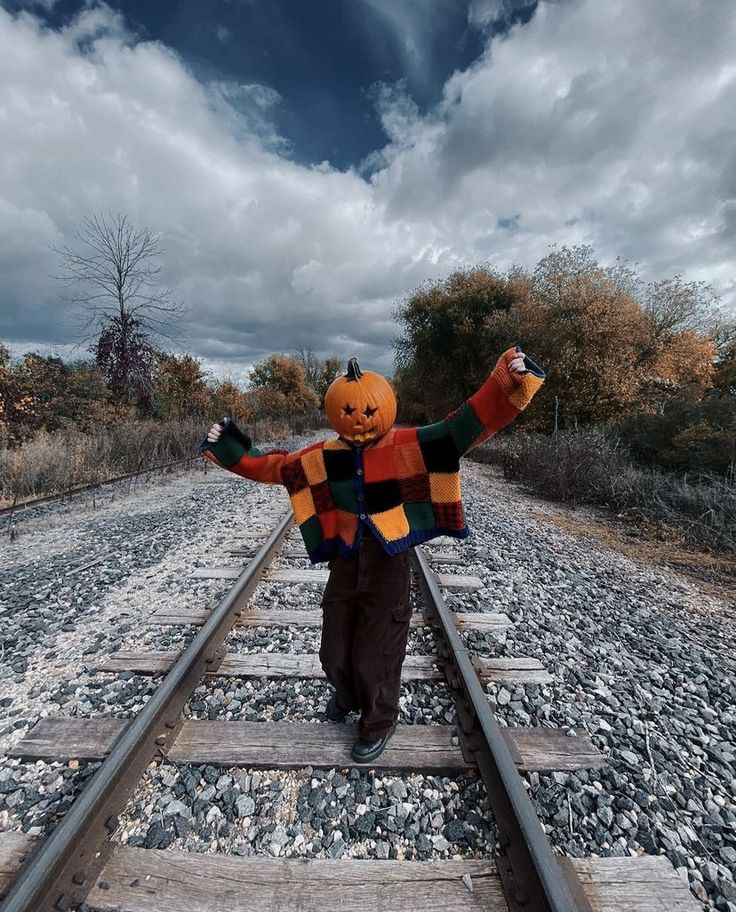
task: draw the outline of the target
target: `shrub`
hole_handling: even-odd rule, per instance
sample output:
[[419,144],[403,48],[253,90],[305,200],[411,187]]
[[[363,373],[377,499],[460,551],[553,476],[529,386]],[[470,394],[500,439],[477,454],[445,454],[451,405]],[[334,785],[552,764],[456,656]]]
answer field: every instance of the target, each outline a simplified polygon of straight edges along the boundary
[[536,492],[551,499],[573,504],[585,503],[604,506],[635,519],[651,521],[679,530],[690,543],[717,552],[736,553],[736,476],[701,475],[697,481],[633,464],[626,446],[602,428],[582,428],[561,432],[552,436],[528,433],[510,434],[492,438],[471,452],[470,457],[476,461],[500,465],[506,478],[522,482]]
[[34,438],[13,449],[0,449],[0,499],[5,503],[63,492],[75,487],[194,455],[203,434],[202,424],[192,422],[168,423],[128,420],[86,435],[72,428],[51,432],[42,431]]

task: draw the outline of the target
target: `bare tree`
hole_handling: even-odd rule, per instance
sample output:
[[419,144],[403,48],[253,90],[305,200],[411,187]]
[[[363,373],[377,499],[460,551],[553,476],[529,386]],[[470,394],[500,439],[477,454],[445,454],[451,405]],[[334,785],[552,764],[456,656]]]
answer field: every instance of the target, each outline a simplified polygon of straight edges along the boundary
[[331,383],[341,372],[341,359],[334,356],[329,356],[323,359],[317,357],[310,347],[300,346],[293,355],[294,359],[300,363],[304,369],[306,382],[309,387],[316,393],[319,398],[321,409],[327,389]]
[[78,307],[83,315],[82,342],[91,342],[90,348],[107,377],[112,391],[117,399],[141,401],[150,392],[156,337],[170,338],[174,328],[185,312],[184,305],[174,297],[172,289],[159,286],[157,279],[161,271],[157,261],[162,252],[157,236],[148,228],[136,229],[124,213],[107,213],[84,219],[75,236],[76,247],[52,248],[62,257],[60,278],[73,292],[65,297]]
[[679,275],[655,282],[649,282],[646,286],[643,304],[652,321],[656,336],[675,332],[692,331],[700,333],[717,330],[722,319],[718,297],[711,285],[703,281],[686,281]]

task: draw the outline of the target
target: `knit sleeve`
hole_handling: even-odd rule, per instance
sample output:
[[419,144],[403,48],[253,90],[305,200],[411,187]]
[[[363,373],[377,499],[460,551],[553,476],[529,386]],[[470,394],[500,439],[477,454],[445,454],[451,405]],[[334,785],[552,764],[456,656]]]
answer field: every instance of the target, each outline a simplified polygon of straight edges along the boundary
[[204,441],[200,444],[199,452],[214,463],[240,476],[259,482],[275,484],[282,483],[281,468],[288,451],[279,449],[262,452],[252,445],[250,438],[243,434],[232,421],[228,419],[219,440],[215,444]]
[[509,364],[517,355],[518,347],[510,347],[499,358],[490,376],[475,394],[457,410],[435,425],[419,429],[419,438],[437,436],[438,432],[449,435],[459,457],[505,427],[527,407],[546,379],[545,371],[530,358],[525,356],[524,363],[527,373],[514,375],[509,369]]

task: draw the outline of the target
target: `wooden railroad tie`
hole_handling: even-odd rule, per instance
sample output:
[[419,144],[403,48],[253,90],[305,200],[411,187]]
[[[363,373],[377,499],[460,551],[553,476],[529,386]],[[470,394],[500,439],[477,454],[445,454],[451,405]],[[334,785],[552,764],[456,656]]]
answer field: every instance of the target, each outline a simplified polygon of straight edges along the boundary
[[[240,626],[254,627],[258,626],[287,627],[294,626],[317,627],[322,625],[322,611],[318,609],[293,609],[247,610],[235,622]],[[474,630],[481,633],[498,634],[503,632],[513,625],[510,619],[505,613],[455,612],[453,618],[458,629],[465,631]],[[170,608],[160,608],[147,618],[147,624],[166,626],[203,625],[209,616],[209,609],[183,607],[178,609]],[[421,627],[430,625],[423,614],[417,610],[411,620],[411,627]]]
[[[431,907],[453,912],[508,912],[496,865],[490,860],[405,861],[352,859],[271,859],[201,854],[177,850],[158,851],[115,845],[86,902],[100,912],[115,912],[122,908],[138,912],[171,912],[185,909],[189,912],[214,912],[222,909],[270,912],[275,909],[299,908],[300,912],[325,912],[333,902],[344,912],[356,912],[384,908],[387,895],[393,907],[409,912],[424,912]],[[664,855],[617,858],[569,859],[593,908],[599,912],[662,912],[696,912],[700,907]],[[1,833],[0,838],[0,894],[4,890],[35,842],[23,833]]]
[[[285,677],[324,678],[324,673],[318,655],[314,653],[295,654],[258,652],[242,654],[227,654],[219,666],[207,674],[212,675],[250,678],[255,677],[281,678]],[[474,657],[473,661],[479,676],[484,683],[549,683],[553,678],[538,660],[531,658],[492,658]],[[93,665],[97,671],[112,672],[130,671],[141,674],[159,674],[169,671],[180,654],[175,652],[153,652],[122,651],[111,654],[107,659]],[[402,668],[402,680],[443,681],[445,676],[438,666],[436,655],[407,655]]]
[[[426,551],[428,558],[434,563],[452,565],[462,565],[467,563],[467,559],[461,555],[450,552],[442,551]],[[302,549],[298,550],[292,549],[278,555],[277,559],[300,560],[310,560],[306,550]],[[258,547],[246,549],[237,548],[226,550],[225,553],[231,556],[250,558],[254,557]]]
[[[329,571],[310,569],[275,569],[264,571],[262,583],[281,583],[325,585],[329,576]],[[473,591],[483,587],[483,581],[476,576],[459,574],[436,574],[440,586],[447,589],[461,591]],[[195,569],[190,578],[208,580],[220,579],[225,580],[229,579],[236,580],[242,573],[245,568],[241,567],[214,566],[214,567]]]
[[[241,722],[186,720],[168,755],[173,762],[273,769],[299,769],[309,766],[320,768],[343,768],[357,766],[350,758],[350,750],[357,737],[357,725],[301,722]],[[42,718],[9,752],[9,756],[26,759],[63,760],[98,760],[104,757],[126,724],[124,719]],[[418,772],[458,772],[475,766],[462,754],[454,725],[399,725],[381,756],[368,766],[373,769]],[[559,728],[509,728],[503,730],[520,771],[553,772],[599,768],[606,762],[584,731],[571,736]]]

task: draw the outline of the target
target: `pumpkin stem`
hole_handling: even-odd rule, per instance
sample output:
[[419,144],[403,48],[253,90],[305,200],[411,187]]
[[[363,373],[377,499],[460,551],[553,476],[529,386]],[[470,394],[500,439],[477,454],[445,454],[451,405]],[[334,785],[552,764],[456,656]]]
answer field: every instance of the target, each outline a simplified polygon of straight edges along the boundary
[[349,380],[358,380],[361,378],[362,374],[357,358],[353,357],[348,362],[346,377]]

